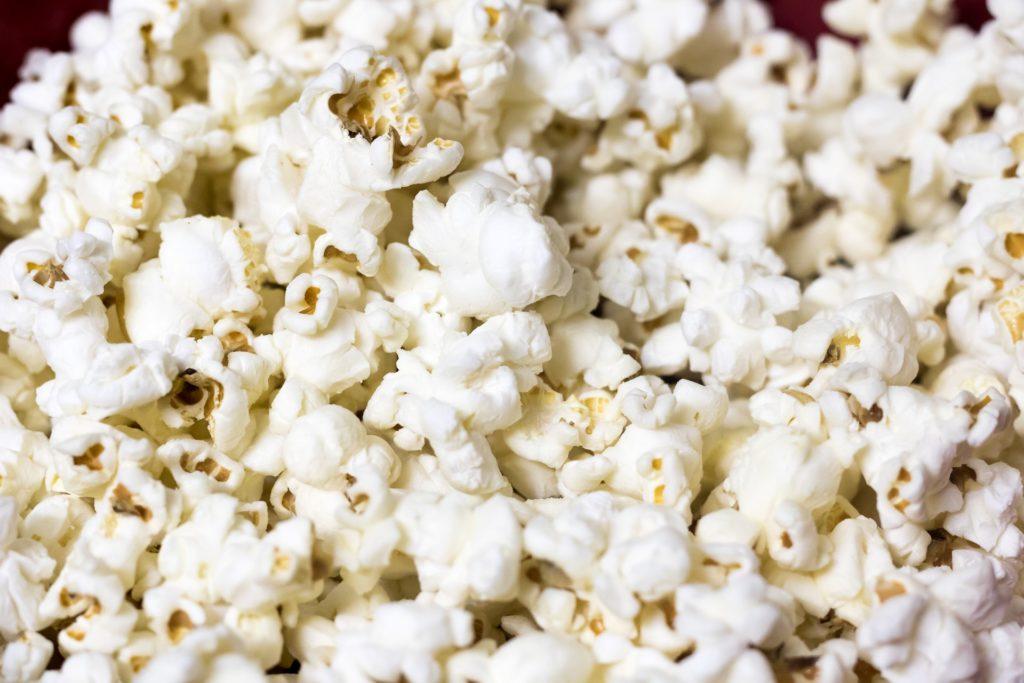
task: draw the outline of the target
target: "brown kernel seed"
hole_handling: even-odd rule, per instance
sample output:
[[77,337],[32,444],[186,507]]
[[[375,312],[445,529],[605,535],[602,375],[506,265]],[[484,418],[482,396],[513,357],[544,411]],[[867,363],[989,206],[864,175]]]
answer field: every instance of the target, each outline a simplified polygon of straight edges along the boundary
[[53,288],[59,282],[69,281],[69,278],[60,265],[51,260],[43,264],[38,264],[30,262],[26,264],[27,271],[32,274],[32,280],[37,284],[44,287]]
[[135,502],[133,494],[121,482],[114,488],[111,500],[112,509],[115,513],[135,516],[147,523],[152,517],[152,512],[146,507]]
[[170,616],[168,623],[168,634],[172,642],[176,644],[182,640],[188,632],[194,628],[194,624],[186,612],[182,610],[175,610]]
[[73,457],[72,461],[75,466],[83,466],[92,471],[102,471],[103,465],[99,458],[103,452],[104,448],[102,444],[96,443],[85,450],[82,454]]
[[315,312],[317,306],[320,289],[316,287],[308,287],[304,295],[303,300],[306,305],[299,311],[302,314],[309,315]]
[[852,347],[859,347],[861,340],[855,332],[849,331],[834,337],[826,352],[824,360],[824,364],[831,365],[839,364],[845,357],[847,348]]
[[1007,233],[1004,238],[1004,247],[1008,254],[1014,259],[1021,258],[1024,254],[1024,233]]
[[433,89],[434,95],[438,99],[448,99],[462,96],[466,94],[466,87],[462,81],[462,73],[458,67],[449,72],[435,76]]
[[881,580],[876,586],[875,591],[882,603],[892,598],[907,593],[906,588],[899,582],[892,580]]
[[670,233],[682,244],[686,244],[694,242],[699,239],[699,234],[695,226],[689,222],[674,216],[666,215],[660,215],[654,221],[656,226]]
[[813,403],[814,399],[809,395],[802,391],[792,388],[782,389],[782,393],[783,393],[795,399],[805,405]]
[[392,68],[385,68],[377,77],[375,82],[378,87],[385,87],[397,80],[397,74]]

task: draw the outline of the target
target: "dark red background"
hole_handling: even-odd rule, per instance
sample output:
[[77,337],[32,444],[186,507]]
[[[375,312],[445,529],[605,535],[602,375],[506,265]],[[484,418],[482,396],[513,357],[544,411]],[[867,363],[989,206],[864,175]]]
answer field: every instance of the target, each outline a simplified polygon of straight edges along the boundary
[[[0,25],[4,34],[0,46],[0,97],[6,98],[6,93],[16,80],[17,71],[27,50],[33,47],[66,48],[68,30],[75,18],[86,10],[104,8],[109,0],[0,0]],[[820,19],[820,10],[823,0],[769,0],[768,4],[772,6],[777,24],[810,39],[826,29]],[[987,16],[984,0],[959,0],[961,19],[977,27]]]

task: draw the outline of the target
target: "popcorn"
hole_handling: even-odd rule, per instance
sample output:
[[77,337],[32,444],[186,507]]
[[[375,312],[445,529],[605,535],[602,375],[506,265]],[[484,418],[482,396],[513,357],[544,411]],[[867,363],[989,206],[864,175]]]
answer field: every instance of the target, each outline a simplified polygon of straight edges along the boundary
[[[297,102],[284,111],[276,124],[273,136],[261,143],[259,217],[265,229],[274,234],[266,248],[281,257],[268,264],[278,280],[289,281],[308,255],[307,224],[322,226],[335,249],[355,257],[363,273],[374,274],[379,267],[380,252],[376,237],[391,217],[391,210],[382,192],[434,180],[451,172],[461,159],[461,145],[441,138],[426,140],[423,121],[417,114],[417,99],[402,66],[392,58],[374,54],[372,50],[359,48],[346,52],[341,59],[308,84]],[[338,176],[348,180],[341,183],[327,183],[324,178]]]
[[[799,284],[779,274],[783,270],[772,252],[757,254],[754,258],[723,261],[710,249],[696,244],[685,244],[676,255],[677,267],[692,280],[679,321],[682,339],[674,335],[660,339],[653,336],[641,351],[641,362],[655,371],[675,371],[685,366],[684,359],[693,370],[705,373],[720,382],[740,382],[752,388],[761,387],[771,373],[769,365],[772,361],[786,363],[790,361],[792,332],[777,323],[777,318],[795,309],[799,300]],[[728,227],[741,240],[746,241],[752,230],[758,230],[757,224],[735,223]],[[660,345],[678,343],[678,356],[667,364],[662,360]],[[739,252],[744,248],[741,241],[729,249]]]
[[449,482],[461,490],[485,493],[499,489],[503,480],[484,435],[512,424],[520,417],[519,394],[532,388],[542,365],[551,355],[550,339],[538,315],[520,312],[495,316],[468,335],[454,335],[441,361],[433,369],[411,354],[400,354],[398,371],[386,377],[370,400],[364,416],[368,424],[377,428],[390,428],[400,424],[429,441]]
[[906,311],[895,296],[890,294],[862,299],[831,315],[820,315],[801,326],[794,334],[794,350],[800,356],[829,367],[841,367],[847,363],[863,364],[876,370],[883,378],[895,384],[908,384],[917,373],[916,334]]
[[292,424],[284,443],[284,460],[289,474],[309,485],[326,488],[337,482],[343,475],[343,466],[359,451],[365,449],[366,439],[365,428],[354,414],[338,406],[326,405],[300,417]]
[[336,635],[330,664],[323,675],[372,677],[385,679],[403,676],[412,681],[441,681],[443,669],[437,659],[457,647],[466,647],[472,640],[472,619],[470,614],[462,610],[449,610],[433,605],[399,601],[377,607],[370,618],[341,615],[336,620]]
[[228,627],[199,628],[183,636],[178,647],[165,651],[154,657],[137,655],[135,664],[129,664],[133,674],[143,681],[179,680],[197,676],[216,681],[228,681],[241,679],[264,680],[259,664],[244,653],[242,645]]
[[81,652],[68,657],[62,664],[59,670],[53,670],[44,672],[40,680],[49,683],[84,683],[88,681],[96,681],[111,682],[119,680],[115,663],[109,656],[92,652]]
[[637,84],[638,92],[635,108],[610,120],[609,124],[599,137],[597,151],[585,158],[587,168],[602,169],[616,160],[628,160],[644,170],[651,170],[680,163],[690,157],[699,147],[702,140],[701,129],[696,125],[694,108],[685,84],[666,64],[656,63],[649,68],[645,78]]
[[1001,463],[994,463],[990,466],[980,461],[972,460],[966,465],[975,478],[965,483],[963,508],[946,516],[943,526],[956,536],[970,540],[986,550],[1002,557],[1018,557],[1024,550],[1020,531],[1015,525],[1017,517],[1019,489],[1016,485],[1019,475],[1017,471]]
[[[311,527],[307,520],[296,519],[283,522],[259,540],[250,535],[236,534],[226,539],[225,548],[228,552],[213,570],[213,581],[216,592],[227,602],[245,610],[256,610],[298,599],[301,594],[313,592],[310,585],[313,579]],[[227,557],[241,558],[239,566],[224,563]]]
[[[0,523],[3,534],[0,540],[3,545],[0,558],[0,571],[3,577],[3,589],[0,597],[4,605],[4,617],[0,622],[0,633],[6,640],[13,640],[23,631],[36,631],[43,625],[38,612],[45,588],[40,584],[53,573],[55,564],[40,543],[18,537],[18,516],[16,503],[13,498],[5,496],[0,499]],[[8,652],[5,648],[5,661]]]
[[77,495],[95,497],[103,491],[116,474],[121,464],[146,465],[153,455],[153,446],[146,438],[138,438],[102,423],[82,418],[70,417],[54,421],[50,438],[53,467],[60,478],[60,487]]
[[608,31],[607,40],[615,53],[627,61],[649,63],[667,60],[690,40],[696,36],[702,27],[708,9],[700,2],[669,3],[641,2],[623,3],[615,9],[592,7],[601,3],[585,3],[568,18],[572,25],[576,18],[581,27]]
[[[943,511],[950,511],[960,506],[961,494],[951,482],[948,475],[957,460],[970,418],[966,411],[911,388],[893,387],[877,402],[883,416],[882,421],[868,423],[865,427],[865,435],[871,446],[863,453],[861,465],[867,483],[880,495],[878,509],[882,527],[891,535],[890,540],[898,553],[920,557],[927,542],[927,534],[915,527]],[[916,422],[906,422],[899,419],[905,410],[917,415]],[[909,448],[903,445],[912,442],[918,445]]]
[[[603,260],[595,273],[599,279],[602,294],[612,301],[629,309],[640,322],[656,319],[682,305],[689,290],[682,276],[682,272],[673,257],[676,244],[666,240],[651,239],[640,241],[629,240],[630,245],[624,253],[611,255]],[[682,236],[681,240],[689,240],[690,236]]]
[[[217,320],[229,315],[243,317],[256,311],[261,302],[254,288],[260,277],[259,269],[254,260],[254,247],[246,233],[226,219],[189,218],[161,225],[162,240],[158,265],[148,267],[144,263],[138,274],[129,275],[125,280],[125,323],[129,337],[136,342],[148,340],[161,341],[168,335],[188,336],[194,330],[210,329]],[[153,296],[163,299],[166,306],[159,310],[153,310],[148,303]],[[201,277],[185,275],[196,266],[205,274]]]
[[478,681],[973,680],[1024,679],[1021,587],[1024,403],[1024,203],[1023,14],[1012,1],[990,1],[993,20],[975,33],[950,23],[949,2],[834,0],[823,11],[828,24],[854,42],[824,35],[811,49],[773,23],[759,0],[578,0],[570,3],[509,0],[119,0],[75,25],[69,53],[31,52],[0,119],[0,680],[65,681]]
[[747,172],[738,161],[719,155],[712,155],[698,167],[691,165],[684,166],[682,170],[667,173],[661,180],[662,191],[665,197],[677,201],[682,200],[692,204],[712,218],[721,221],[736,218],[752,218],[762,220],[772,236],[780,233],[790,224],[791,214],[786,189],[773,180],[754,173]]
[[[956,551],[953,563],[963,572],[958,575],[946,567],[923,571],[917,577],[891,574],[876,584],[877,605],[871,619],[858,633],[858,644],[886,676],[904,680],[933,671],[936,666],[942,667],[943,674],[953,680],[978,675],[981,664],[972,631],[990,628],[1001,620],[998,608],[987,626],[972,619],[965,610],[984,608],[980,603],[990,598],[981,586],[993,581],[990,565],[984,557],[975,558],[970,551]],[[966,583],[968,575],[974,583]]]
[[[820,602],[813,610],[823,615],[831,608],[841,618],[859,626],[866,620],[873,605],[874,596],[872,588],[881,576],[894,569],[893,561],[880,531],[874,522],[864,517],[856,517],[840,521],[828,536],[833,549],[830,563],[814,574],[815,589],[820,593]],[[810,606],[810,600],[805,605]]]
[[[394,514],[402,533],[397,548],[414,560],[424,595],[444,606],[461,606],[469,600],[482,601],[512,600],[517,594],[522,547],[521,529],[514,506],[503,496],[495,495],[475,507],[448,504],[433,497],[415,496],[398,501]],[[458,524],[464,531],[459,535],[450,535],[446,540],[441,521]],[[432,541],[423,541],[430,536],[436,536]]]
[[5,679],[21,683],[39,679],[53,651],[53,645],[44,637],[38,633],[30,631],[22,634],[15,640],[4,647],[0,656],[0,672]]
[[16,226],[25,223],[36,214],[31,201],[36,195],[44,179],[44,173],[40,162],[36,156],[26,150],[18,150],[5,147],[0,152],[0,172],[4,181],[3,202],[4,234],[17,234]]
[[625,429],[615,444],[604,450],[601,456],[611,462],[612,472],[604,478],[611,490],[659,505],[665,505],[678,509],[686,520],[690,518],[689,510],[700,485],[700,438],[692,426],[673,425],[660,428],[648,428],[634,422]]
[[489,668],[495,682],[516,681],[538,681],[559,680],[577,682],[586,681],[591,674],[593,663],[590,653],[574,641],[555,635],[536,633],[518,637],[500,648],[492,655]]
[[623,381],[639,371],[641,365],[624,351],[614,323],[588,314],[582,314],[554,324],[551,330],[551,359],[545,366],[545,371],[555,384],[561,386],[573,386],[581,380],[592,387],[614,389]]
[[[811,570],[821,566],[825,562],[814,516],[820,516],[828,510],[838,493],[844,462],[825,447],[816,447],[806,436],[783,428],[777,427],[757,432],[746,441],[736,454],[728,476],[711,500],[719,496],[746,516],[762,524],[762,534],[757,544],[767,546],[768,554],[783,567]],[[763,483],[771,476],[780,477],[780,484],[766,487]],[[772,454],[771,460],[765,458],[768,453]]]
[[4,436],[0,453],[0,473],[3,478],[0,482],[0,494],[15,501],[16,505],[13,513],[17,513],[29,503],[43,483],[47,467],[46,461],[50,454],[43,434],[28,430],[19,421],[7,398],[1,398],[0,403],[0,431]]
[[[516,199],[516,194],[504,197],[488,187],[475,183],[463,189],[458,189],[443,207],[429,192],[419,193],[414,203],[413,229],[408,242],[440,270],[444,292],[453,311],[460,314],[484,317],[527,306],[547,296],[567,294],[570,286],[572,271],[565,257],[569,245],[554,220],[538,217],[528,203]],[[466,254],[473,254],[475,259],[466,264]]]
[[45,243],[33,245],[30,237],[4,251],[4,257],[11,259],[11,275],[16,283],[15,292],[20,299],[54,311],[58,316],[65,316],[79,310],[91,297],[100,296],[109,277],[110,251],[109,247],[110,227],[101,221],[93,221],[81,232],[57,242],[47,249]]

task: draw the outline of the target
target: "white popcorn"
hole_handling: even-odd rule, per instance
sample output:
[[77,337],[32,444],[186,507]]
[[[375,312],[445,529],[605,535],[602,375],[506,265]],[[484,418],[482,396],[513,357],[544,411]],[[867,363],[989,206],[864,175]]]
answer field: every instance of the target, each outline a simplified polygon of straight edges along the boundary
[[49,683],[90,683],[94,681],[100,683],[115,683],[120,680],[115,663],[112,658],[103,654],[91,652],[81,652],[68,657],[62,664],[59,670],[46,671],[39,680]]
[[230,629],[224,626],[185,629],[178,646],[164,651],[156,656],[136,655],[136,663],[128,663],[133,677],[143,681],[186,680],[196,677],[206,680],[225,682],[247,680],[266,681],[258,662],[245,653],[243,645]]
[[17,504],[13,498],[4,495],[0,500],[0,543],[4,546],[0,550],[0,571],[3,577],[0,595],[3,605],[3,617],[0,621],[0,635],[9,640],[13,640],[23,631],[36,631],[43,625],[38,611],[45,592],[41,582],[53,572],[55,564],[41,544],[30,540],[18,538],[18,521]]
[[615,389],[623,381],[639,371],[641,365],[624,351],[613,321],[603,320],[587,314],[574,316],[551,326],[551,360],[546,363],[545,372],[557,386],[575,386],[580,380],[593,387]]
[[14,499],[16,503],[15,513],[26,506],[43,483],[47,468],[46,461],[50,456],[44,435],[27,429],[19,421],[8,400],[0,397],[0,432],[4,437],[0,454],[0,472],[4,478],[0,483],[0,495]]
[[444,293],[453,311],[460,314],[484,317],[524,307],[547,296],[567,294],[571,282],[572,270],[565,258],[569,244],[553,219],[538,216],[528,203],[477,183],[472,183],[467,187],[458,189],[443,207],[428,191],[418,194],[414,203],[413,230],[409,238],[410,245],[422,253],[441,273]]
[[599,138],[597,149],[584,160],[589,168],[602,169],[616,160],[628,160],[644,170],[651,170],[680,163],[690,157],[700,146],[702,139],[701,128],[696,124],[694,108],[685,84],[666,64],[656,63],[648,69],[644,79],[639,82],[635,107],[626,113],[611,119]]
[[495,683],[518,681],[537,683],[556,680],[577,683],[589,680],[593,666],[592,656],[585,648],[574,641],[555,635],[536,633],[518,637],[498,649],[491,657],[489,669]]
[[572,449],[581,443],[581,431],[591,427],[590,411],[586,405],[574,397],[566,401],[560,393],[540,382],[523,397],[523,417],[503,432],[504,440],[509,449],[517,455],[528,460],[539,462],[555,469],[565,463]]
[[466,647],[472,640],[472,619],[470,613],[460,610],[449,610],[433,605],[399,601],[377,607],[370,618],[342,615],[336,619],[336,634],[331,655],[331,663],[322,676],[374,678],[379,680],[404,676],[410,681],[427,682],[442,680],[443,665],[436,659],[457,647]]
[[1024,551],[1024,535],[1015,524],[1020,506],[1019,502],[1020,488],[1017,483],[1020,476],[1016,470],[1002,463],[987,465],[978,459],[967,462],[975,479],[966,482],[962,508],[946,516],[942,526],[955,536],[971,540],[987,551],[1003,557],[1019,557]]
[[16,283],[14,291],[22,300],[29,301],[40,307],[52,309],[58,316],[66,316],[78,310],[92,297],[100,295],[109,277],[110,251],[110,228],[103,221],[92,221],[84,231],[58,241],[50,248],[42,238],[34,245],[31,237],[15,243],[4,251],[4,260],[10,259],[10,275]]
[[788,596],[777,592],[753,576],[739,576],[718,590],[699,585],[684,588],[676,595],[677,629],[693,638],[696,644],[696,659],[683,663],[682,671],[693,670],[697,676],[704,672],[713,672],[721,676],[727,670],[753,673],[765,667],[757,650],[743,651],[748,643],[767,647],[783,638],[788,630],[789,611]]
[[975,32],[953,24],[950,0],[834,0],[823,9],[826,22],[849,39],[821,35],[813,49],[772,23],[768,6],[756,0],[120,0],[76,23],[67,53],[31,51],[0,117],[0,676],[11,681],[382,681],[487,683],[587,681],[1016,681],[1024,679],[1022,474],[1024,421],[1024,13],[1015,0],[989,0],[992,21]]
[[485,435],[514,423],[520,416],[519,394],[532,388],[541,366],[551,355],[550,339],[538,315],[529,313],[509,313],[493,317],[468,335],[453,335],[447,345],[448,353],[432,368],[410,353],[400,353],[398,371],[386,377],[372,397],[366,410],[367,423],[378,428],[388,428],[400,424],[429,441],[447,479],[455,488],[481,493],[497,490],[504,483]]
[[611,490],[646,501],[675,508],[688,520],[690,507],[700,486],[700,438],[693,427],[680,425],[652,428],[634,422],[623,431],[616,443],[602,452],[602,457],[611,462],[613,470],[605,479]]
[[[960,455],[970,422],[969,412],[940,399],[911,388],[893,387],[876,403],[882,415],[881,421],[868,421],[863,431],[870,445],[862,456],[861,464],[866,482],[877,492],[879,518],[889,541],[900,555],[922,557],[928,541],[927,534],[916,525],[926,522],[939,513],[959,509],[962,499],[961,494],[950,480],[950,472]],[[916,417],[912,422],[899,417],[911,414]]]
[[[363,48],[350,50],[306,87],[298,101],[274,120],[274,135],[260,143],[263,150],[259,181],[259,220],[273,235],[266,248],[278,256],[267,265],[279,280],[289,280],[308,255],[307,224],[315,224],[328,232],[325,236],[335,248],[356,258],[361,271],[371,275],[379,268],[380,252],[376,237],[392,216],[384,191],[430,181],[451,172],[461,159],[461,145],[441,138],[426,140],[423,121],[417,114],[417,100],[407,76],[398,61]],[[327,178],[341,177],[343,182],[327,182]]]
[[[414,496],[400,501],[394,512],[403,536],[397,548],[413,558],[424,595],[445,606],[462,606],[467,600],[496,601],[513,599],[517,592],[522,543],[520,525],[513,507],[506,498],[498,494],[472,509],[457,505],[447,505],[431,497]],[[442,540],[442,526],[448,523],[458,524],[465,531]],[[431,536],[436,537],[431,541],[424,540]]]
[[215,492],[233,492],[239,488],[245,475],[243,467],[223,454],[214,450],[205,442],[189,439],[173,439],[160,446],[157,452],[157,457],[164,461],[170,473],[182,494],[186,505],[194,505],[205,496]]
[[307,520],[295,519],[282,522],[260,540],[249,534],[232,534],[225,541],[225,549],[213,571],[214,590],[228,602],[246,610],[256,610],[298,599],[300,595],[311,592],[310,584],[313,580],[311,527]]
[[[229,315],[241,317],[253,314],[261,303],[255,286],[260,277],[260,270],[255,261],[254,247],[246,233],[227,219],[212,219],[192,217],[160,225],[162,239],[158,264],[150,277],[129,276],[125,281],[125,316],[127,331],[132,341],[161,340],[172,334],[187,336],[195,329],[210,330],[215,321]],[[153,310],[149,303],[153,296],[166,299],[166,307],[161,310]]]
[[284,459],[288,472],[304,483],[325,488],[330,487],[344,477],[343,466],[367,445],[365,429],[353,413],[338,406],[326,405],[300,417],[292,424],[284,443]]
[[0,673],[5,679],[17,683],[26,683],[40,678],[47,663],[53,652],[53,644],[39,633],[28,631],[19,635],[17,639],[4,646],[0,655]]
[[832,549],[830,563],[814,574],[815,589],[820,595],[813,600],[805,600],[804,605],[822,615],[831,609],[840,617],[856,625],[862,624],[867,617],[873,605],[874,596],[872,589],[879,577],[894,568],[891,556],[876,524],[863,516],[840,521],[829,535]]
[[[718,495],[746,516],[762,525],[762,535],[758,542],[776,562],[785,567],[809,570],[821,567],[825,561],[823,545],[820,541],[814,517],[820,517],[829,510],[838,492],[844,462],[826,447],[814,445],[806,436],[781,427],[759,430],[739,450]],[[768,477],[779,477],[779,484],[765,486]]]
[[64,489],[78,495],[94,497],[102,493],[106,485],[116,474],[122,463],[146,464],[153,456],[153,445],[145,438],[137,438],[102,423],[82,418],[69,417],[54,421],[50,438],[53,466]]
[[894,295],[888,294],[858,300],[838,311],[820,314],[800,327],[794,334],[794,351],[798,356],[826,367],[842,367],[848,363],[867,365],[881,374],[884,379],[895,384],[908,384],[918,371],[916,348],[918,342],[916,332],[905,309]]
[[105,140],[115,132],[116,127],[113,121],[91,115],[86,111],[78,107],[66,107],[51,117],[48,123],[48,133],[59,149],[67,155],[79,166],[88,166]]
[[1004,620],[1005,606],[991,604],[1003,590],[997,587],[1002,579],[989,559],[972,551],[954,551],[953,568],[939,567],[926,570],[914,576],[894,572],[880,578],[875,587],[876,606],[869,620],[858,633],[858,644],[876,667],[895,680],[910,680],[918,676],[941,675],[952,680],[965,679],[980,673],[981,659],[972,631],[986,631]]
[[[675,244],[670,239],[628,239],[628,246],[623,253],[612,254],[602,260],[596,272],[603,295],[612,301],[629,309],[640,322],[656,319],[682,305],[689,290],[683,278],[682,271],[677,262]],[[679,239],[685,241],[690,238],[684,233]],[[622,239],[627,228],[615,237]],[[691,239],[696,239],[695,229]],[[611,248],[615,247],[616,238]]]
[[697,34],[705,19],[707,9],[701,1],[674,3],[641,0],[637,2],[618,3],[614,9],[594,7],[603,4],[598,2],[583,3],[582,7],[570,17],[570,22],[578,17],[581,24],[590,28],[607,29],[609,43],[615,53],[627,61],[648,63],[667,60]]
[[[623,503],[604,493],[592,493],[552,511],[554,516],[541,515],[531,520],[524,530],[524,547],[534,557],[552,562],[562,570],[577,588],[593,595],[603,608],[586,627],[599,636],[607,625],[612,628],[611,619],[629,620],[638,613],[644,601],[654,602],[667,597],[686,580],[691,568],[689,542],[684,521],[665,508],[646,505],[623,509]],[[544,592],[532,598],[538,602],[536,610],[543,608]],[[627,620],[618,628],[631,628]]]
[[234,531],[247,531],[251,523],[237,515],[239,505],[232,497],[215,493],[199,501],[193,510],[191,518],[167,534],[158,554],[158,571],[185,596],[194,600],[205,602],[211,600],[214,593],[212,569],[218,558],[220,548],[229,534]]
[[[241,376],[211,357],[203,357],[204,351],[199,349],[197,353],[185,351],[179,365],[184,367],[177,372],[169,390],[148,413],[140,413],[137,418],[151,430],[187,430],[198,424],[204,425],[214,445],[221,450],[230,453],[237,449],[245,439],[250,417],[248,411],[249,399]],[[215,354],[221,351],[220,343],[207,345]]]
[[17,150],[5,147],[0,152],[0,176],[3,180],[3,217],[4,221],[3,226],[5,235],[16,231],[15,227],[33,217],[36,212],[31,202],[39,189],[44,177],[44,173],[38,158],[27,150]]
[[[113,344],[98,349],[92,359],[94,363],[78,378],[57,378],[42,385],[38,391],[37,398],[44,412],[52,416],[87,414],[98,419],[136,407],[148,404],[171,391],[174,368],[170,358],[162,350],[147,349],[128,344]],[[66,342],[73,343],[78,341],[73,334]]]
[[[587,120],[594,119],[608,120],[620,114],[628,105],[630,96],[634,93],[634,88],[628,77],[628,73],[622,62],[609,53],[620,51],[615,46],[594,40],[584,40],[580,51],[574,55],[561,74],[567,83],[560,87],[553,87],[546,94],[547,100],[559,111],[575,119]],[[666,30],[671,31],[677,27],[664,24]]]
[[982,133],[958,138],[950,150],[948,160],[952,171],[963,182],[972,183],[982,179],[1000,177],[1006,169],[1016,165],[1017,161],[1011,149],[1005,145],[998,135],[991,133]]

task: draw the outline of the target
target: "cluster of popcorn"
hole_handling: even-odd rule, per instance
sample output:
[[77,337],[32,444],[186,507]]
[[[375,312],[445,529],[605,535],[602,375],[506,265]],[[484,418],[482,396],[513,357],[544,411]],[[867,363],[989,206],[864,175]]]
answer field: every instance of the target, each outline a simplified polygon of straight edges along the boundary
[[823,13],[834,32],[811,48],[774,26],[761,0],[115,0],[107,13],[87,14],[73,28],[70,53],[32,52],[0,117],[0,677],[5,682],[545,683],[1024,681],[1024,3],[988,0],[994,19],[977,32],[956,24],[951,0],[832,0]]

